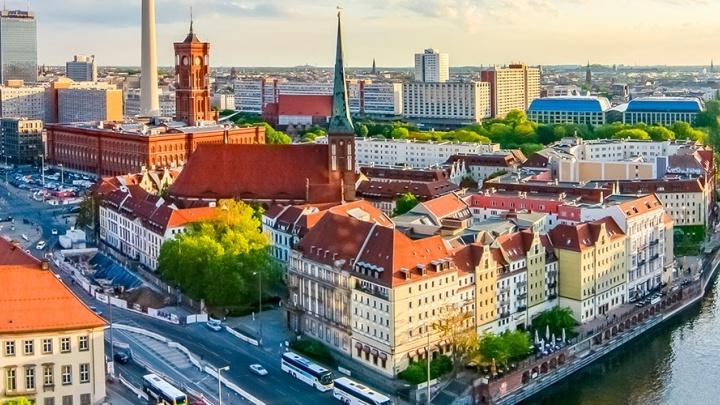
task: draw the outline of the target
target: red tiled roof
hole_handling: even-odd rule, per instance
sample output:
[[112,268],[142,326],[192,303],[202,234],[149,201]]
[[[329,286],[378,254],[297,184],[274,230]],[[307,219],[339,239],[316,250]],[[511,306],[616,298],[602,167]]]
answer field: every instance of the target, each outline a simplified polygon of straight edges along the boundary
[[533,235],[532,231],[526,230],[521,231],[499,236],[496,240],[497,245],[501,248],[506,259],[510,262],[514,262],[524,258],[532,243]]
[[703,188],[704,188],[702,182],[697,178],[693,179],[675,179],[671,181],[665,180],[648,180],[628,182],[619,182],[619,191],[624,194],[633,193],[639,194],[660,193],[675,193],[698,192],[702,192]]
[[662,204],[654,194],[649,195],[643,196],[633,200],[619,204],[618,207],[626,217],[632,217],[646,213],[655,210],[663,210]]
[[361,182],[358,186],[356,191],[358,196],[370,199],[375,199],[394,200],[403,194],[409,192],[416,196],[420,200],[430,200],[443,195],[459,190],[457,185],[446,180],[430,182],[396,181],[389,182],[385,181],[366,180]]
[[85,329],[105,327],[107,323],[90,309],[69,290],[51,271],[42,269],[37,262],[35,264],[17,265],[0,265],[0,284],[2,288],[0,295],[0,333],[19,333]]
[[451,193],[422,203],[423,206],[434,215],[439,218],[444,218],[468,208],[468,204],[455,193]]
[[303,116],[315,116],[328,117],[332,115],[332,95],[288,95],[280,94],[278,102],[278,115]]
[[[4,238],[5,237],[0,237],[0,265],[35,265],[39,264],[39,261],[31,255],[25,252],[23,248],[19,245],[17,245],[11,241]],[[0,287],[0,296],[2,295],[2,291],[5,287]]]
[[569,250],[579,252],[587,248],[594,246],[600,236],[601,225],[605,225],[606,231],[612,239],[623,237],[624,233],[611,217],[606,217],[595,221],[583,223],[575,225],[560,224],[551,230],[549,235],[553,245],[558,249]]
[[191,156],[180,175],[169,189],[168,195],[182,199],[187,198],[265,200],[307,201],[316,203],[337,201],[341,198],[340,185],[331,180],[328,165],[327,145],[310,144],[292,145],[206,145],[201,145]]

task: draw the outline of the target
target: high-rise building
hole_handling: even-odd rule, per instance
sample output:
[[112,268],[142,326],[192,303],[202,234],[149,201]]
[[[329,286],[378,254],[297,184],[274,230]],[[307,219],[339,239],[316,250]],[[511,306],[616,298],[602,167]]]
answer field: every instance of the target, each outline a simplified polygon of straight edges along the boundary
[[155,20],[155,0],[142,0],[142,42],[141,46],[142,50],[141,59],[141,115],[150,116],[159,116],[159,110],[157,64],[157,50]]
[[75,55],[72,61],[66,62],[66,76],[71,79],[77,82],[90,81],[94,82],[97,81],[97,67],[95,61],[95,56]]
[[183,42],[174,44],[175,54],[175,69],[177,77],[176,90],[176,119],[192,126],[204,121],[210,121],[216,119],[210,108],[209,81],[209,58],[210,44],[206,42],[201,42],[193,32],[193,24],[191,20],[189,33]]
[[37,81],[37,33],[34,13],[29,11],[13,10],[1,10],[0,15],[0,83],[4,83],[10,80],[22,80],[28,83],[33,83]]
[[483,82],[452,82],[436,83],[413,82],[403,84],[403,104],[402,113],[406,117],[427,122],[450,123],[455,124],[474,123],[490,117],[491,108],[490,97],[490,86]]
[[2,118],[0,121],[0,148],[7,159],[8,163],[21,164],[32,163],[37,161],[39,154],[43,153],[43,144],[42,140],[43,122],[40,120],[36,120],[24,118]]
[[46,120],[47,99],[45,93],[47,88],[37,85],[27,86],[20,80],[7,81],[7,86],[0,85],[0,118],[11,118],[26,117],[32,119]]
[[106,87],[78,88],[72,88],[58,89],[58,123],[64,123],[97,121],[119,121],[123,119],[123,103],[122,90],[117,89],[111,85],[106,85]]
[[540,97],[540,68],[536,67],[529,67],[523,64],[513,64],[506,67],[493,67],[481,72],[481,81],[490,83],[492,117],[497,118],[503,118],[509,111],[516,110],[526,111],[533,100]]
[[415,80],[422,82],[446,82],[449,78],[449,57],[447,53],[441,53],[437,50],[433,49],[427,49],[422,53],[415,54]]

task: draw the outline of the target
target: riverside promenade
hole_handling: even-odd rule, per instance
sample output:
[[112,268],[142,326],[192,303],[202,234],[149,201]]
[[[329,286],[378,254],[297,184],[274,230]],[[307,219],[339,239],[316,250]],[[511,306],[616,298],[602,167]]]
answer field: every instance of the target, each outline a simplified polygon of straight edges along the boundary
[[615,350],[651,329],[661,324],[701,301],[715,276],[720,263],[719,251],[706,256],[699,278],[691,282],[685,281],[684,285],[667,286],[660,302],[642,307],[623,308],[610,315],[607,319],[586,325],[579,329],[580,334],[574,343],[552,354],[538,358],[532,358],[516,364],[512,371],[499,378],[490,379],[482,378],[475,379],[463,399],[455,403],[495,404],[500,405],[514,404],[529,398]]

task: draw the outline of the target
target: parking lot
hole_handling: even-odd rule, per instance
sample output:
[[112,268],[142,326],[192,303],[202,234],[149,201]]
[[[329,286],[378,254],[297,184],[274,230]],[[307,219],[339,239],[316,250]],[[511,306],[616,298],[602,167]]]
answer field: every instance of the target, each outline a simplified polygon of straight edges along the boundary
[[7,182],[21,192],[26,192],[29,198],[53,205],[62,205],[79,203],[88,190],[95,184],[95,179],[91,176],[84,174],[70,172],[61,168],[45,167],[44,177],[39,168],[31,166],[19,166],[10,168],[0,168],[0,179]]

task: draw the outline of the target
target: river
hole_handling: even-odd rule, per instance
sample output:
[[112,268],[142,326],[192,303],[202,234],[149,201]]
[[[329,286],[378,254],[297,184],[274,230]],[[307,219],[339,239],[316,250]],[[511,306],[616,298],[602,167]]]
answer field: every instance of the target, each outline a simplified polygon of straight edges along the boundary
[[581,371],[527,400],[522,404],[561,405],[666,404],[675,405],[720,404],[720,299],[720,285],[716,277],[710,290],[701,302],[687,309],[680,315],[594,363]]

